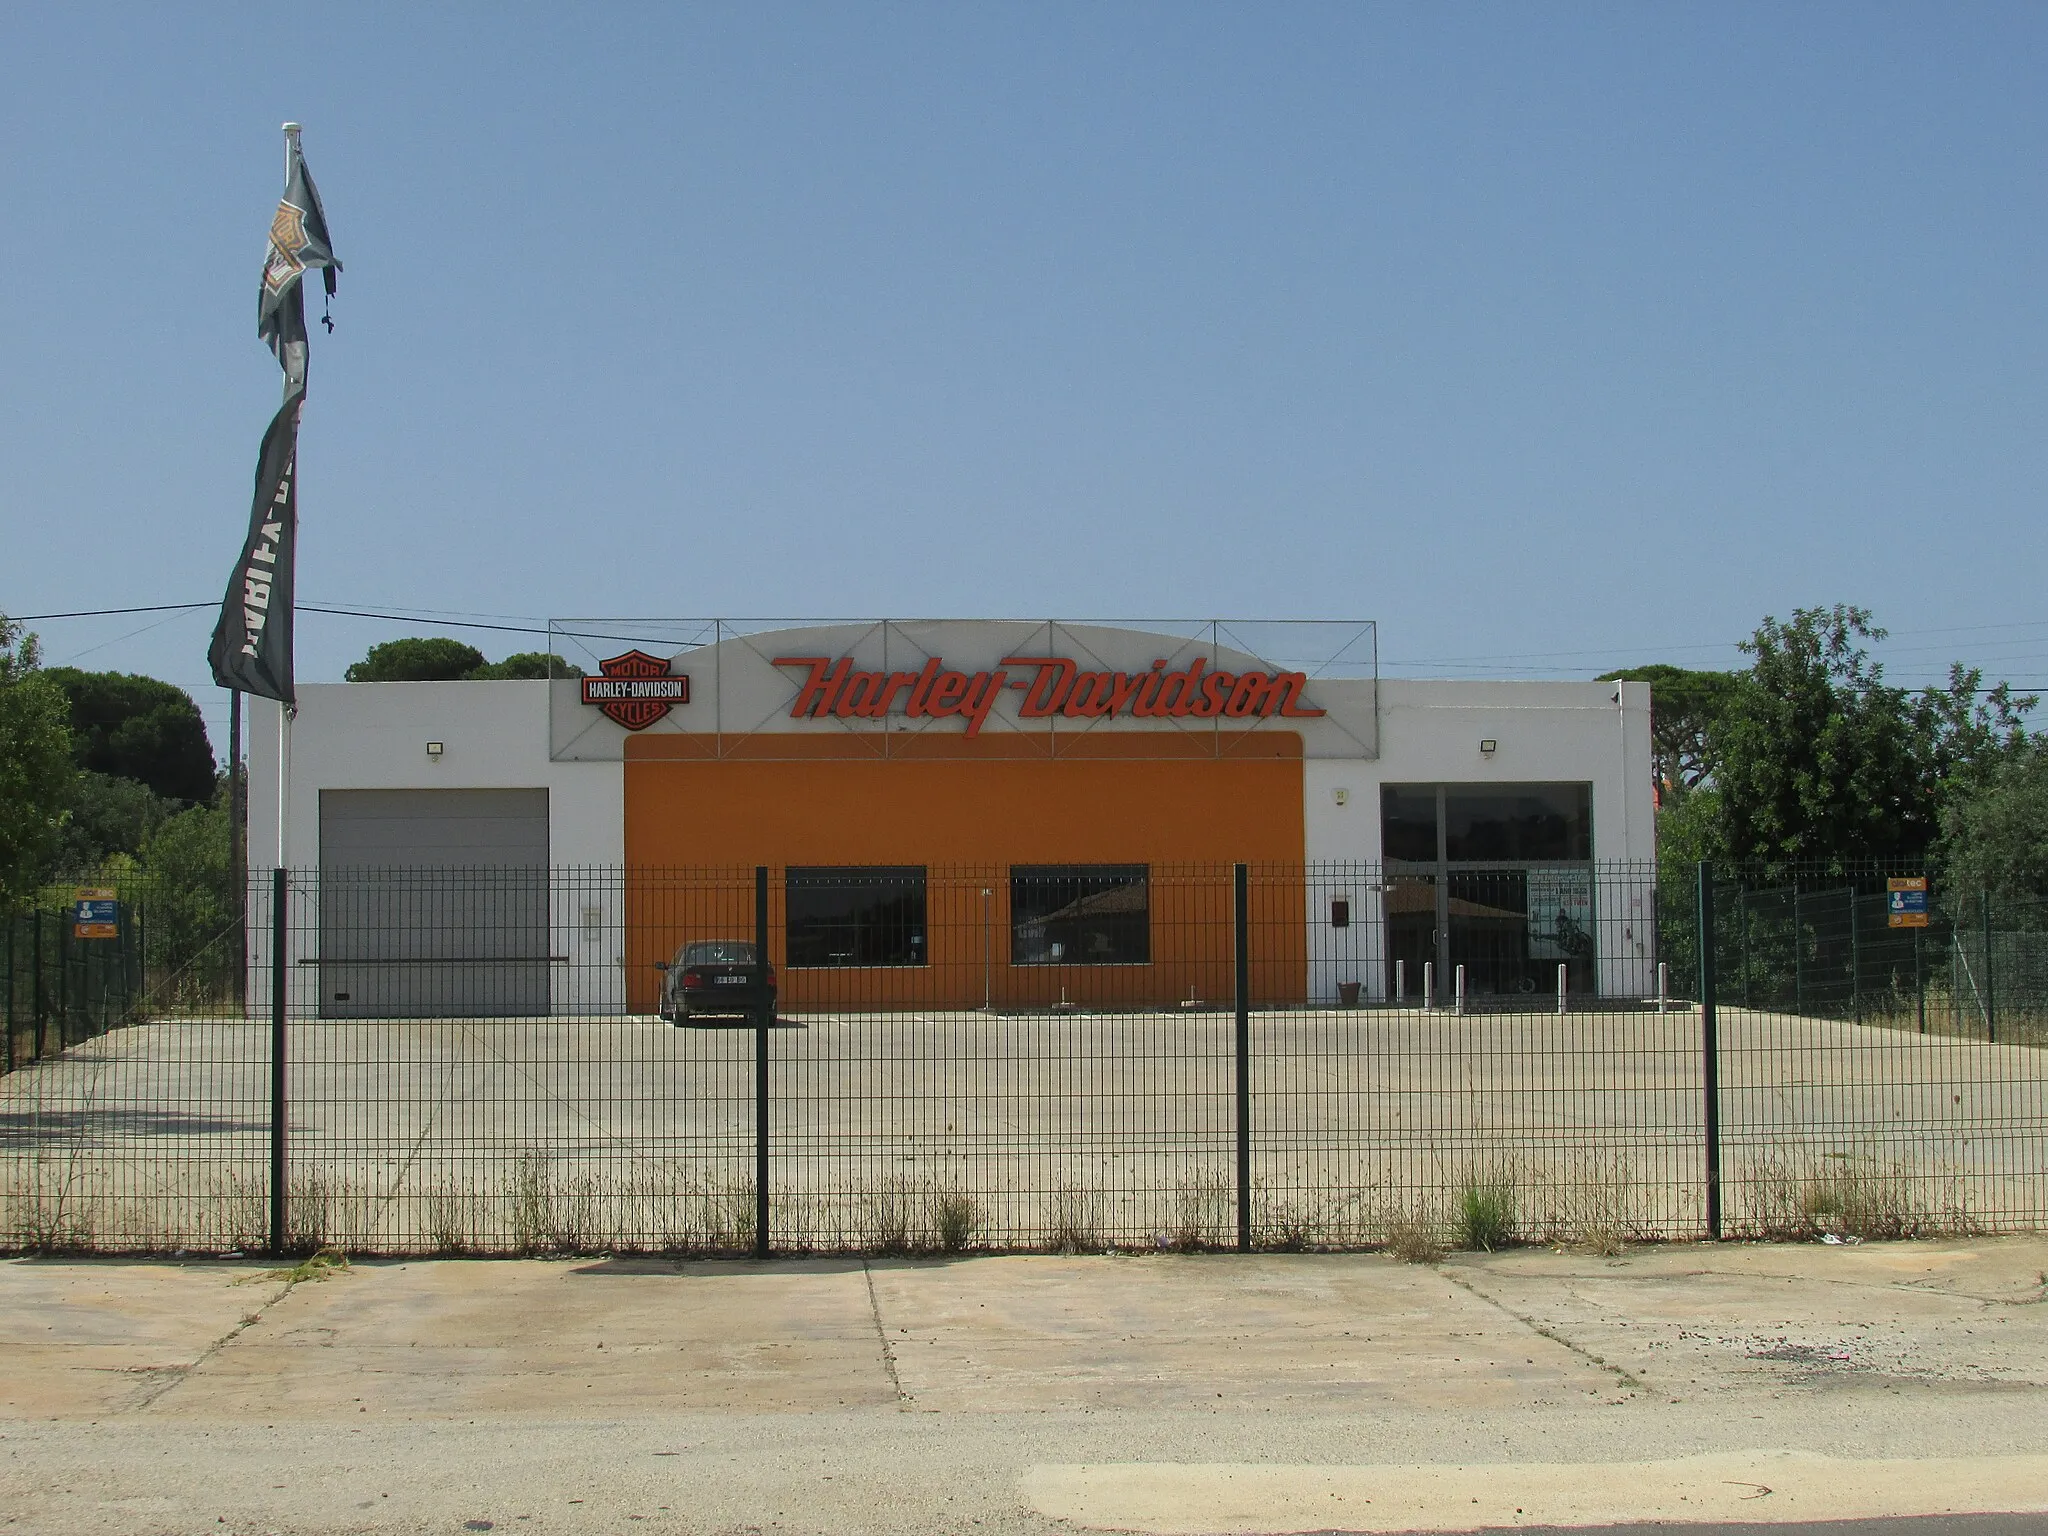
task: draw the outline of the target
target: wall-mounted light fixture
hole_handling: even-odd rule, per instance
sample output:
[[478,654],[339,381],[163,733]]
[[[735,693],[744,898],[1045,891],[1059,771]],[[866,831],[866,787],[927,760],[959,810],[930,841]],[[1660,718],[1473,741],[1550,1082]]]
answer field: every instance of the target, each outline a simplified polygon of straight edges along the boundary
[[429,759],[438,760],[443,755],[444,747],[443,743],[439,741],[429,741],[426,745],[426,754]]
[[1497,741],[1493,739],[1482,739],[1478,745],[1482,755],[1491,756],[1497,751]]

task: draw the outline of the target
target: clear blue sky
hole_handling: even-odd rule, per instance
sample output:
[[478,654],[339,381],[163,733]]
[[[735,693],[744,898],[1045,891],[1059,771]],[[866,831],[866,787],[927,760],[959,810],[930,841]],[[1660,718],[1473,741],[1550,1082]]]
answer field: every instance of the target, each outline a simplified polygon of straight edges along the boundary
[[[346,268],[332,338],[318,332],[302,444],[301,600],[495,615],[1300,615],[1377,618],[1388,673],[1580,676],[1631,661],[1721,664],[1764,613],[1847,599],[1877,609],[1895,677],[1917,682],[1952,655],[2048,681],[2042,518],[2048,423],[2048,9],[2037,5],[1034,5],[260,8],[13,6],[0,21],[0,611],[219,599],[278,376],[252,325],[262,243],[281,180],[279,121],[299,118]],[[218,723],[200,615],[39,624],[50,660],[148,671],[192,687]],[[299,675],[331,680],[371,642],[409,627],[304,616]],[[531,642],[474,635],[492,657]]]

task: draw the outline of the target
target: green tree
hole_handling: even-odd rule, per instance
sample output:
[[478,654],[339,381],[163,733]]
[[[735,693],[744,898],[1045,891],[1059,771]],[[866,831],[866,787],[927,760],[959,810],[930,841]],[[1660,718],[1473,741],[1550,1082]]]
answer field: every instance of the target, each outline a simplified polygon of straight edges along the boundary
[[188,804],[204,803],[213,795],[216,768],[202,716],[189,694],[169,683],[139,675],[51,667],[45,675],[62,690],[68,701],[74,760],[81,770],[135,780],[162,798]]
[[351,682],[439,681],[466,679],[487,664],[482,653],[474,647],[447,637],[407,637],[371,646],[364,659],[346,668],[345,680]]
[[73,768],[67,703],[64,693],[40,669],[37,639],[0,615],[0,910],[15,910],[27,904],[47,876],[61,840],[64,817],[72,795]]
[[2036,740],[2006,754],[1950,801],[1943,814],[1940,884],[1953,899],[1965,900],[1986,889],[1998,901],[2048,902],[2048,746]]
[[2038,696],[2017,696],[2004,681],[1989,690],[1982,687],[1982,670],[1953,663],[1946,686],[1926,689],[1914,697],[1912,715],[1916,742],[1920,743],[1923,776],[1941,786],[1944,805],[1970,793],[1994,775],[2003,763],[2028,751],[2037,742],[2024,727],[2024,716],[2038,704]]
[[156,794],[144,784],[133,779],[88,771],[76,773],[69,814],[54,862],[57,870],[71,872],[88,870],[117,852],[138,856],[157,829],[181,808],[179,804]]
[[351,665],[345,672],[345,681],[356,682],[485,680],[525,680],[583,676],[583,671],[556,654],[544,652],[518,652],[492,664],[475,647],[444,637],[408,637],[372,646],[363,661]]
[[1944,804],[2026,745],[2022,715],[2036,703],[2003,687],[1983,691],[1979,672],[1956,667],[1947,685],[1913,694],[1887,684],[1865,645],[1886,637],[1866,609],[1837,606],[1796,610],[1788,623],[1768,617],[1743,647],[1753,658],[1709,737],[1712,782],[1719,793],[1720,837],[1727,855],[1779,867],[1797,860],[1824,860],[1837,867],[1851,861],[1928,854],[1940,837]]
[[229,819],[225,811],[213,805],[189,808],[163,822],[144,848],[146,914],[152,963],[168,968],[180,993],[219,996],[240,956],[229,949],[240,903],[230,862]]
[[498,662],[484,665],[467,675],[472,680],[516,679],[547,679],[551,677],[582,677],[584,672],[555,653],[525,652],[510,655]]
[[1739,675],[1725,671],[1695,670],[1664,664],[1650,664],[1603,674],[1602,681],[1648,682],[1652,689],[1652,740],[1653,772],[1666,800],[1680,798],[1701,785],[1712,771],[1712,734],[1739,686]]

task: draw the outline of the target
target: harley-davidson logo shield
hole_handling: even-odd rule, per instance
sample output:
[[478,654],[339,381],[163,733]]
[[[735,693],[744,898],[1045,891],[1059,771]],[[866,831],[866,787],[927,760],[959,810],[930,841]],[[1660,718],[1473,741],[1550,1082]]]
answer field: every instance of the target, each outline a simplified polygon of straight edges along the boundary
[[676,705],[689,702],[689,680],[687,675],[672,675],[668,661],[636,649],[599,663],[601,676],[583,678],[581,685],[581,702],[597,707],[603,714],[629,731],[643,730],[659,721]]

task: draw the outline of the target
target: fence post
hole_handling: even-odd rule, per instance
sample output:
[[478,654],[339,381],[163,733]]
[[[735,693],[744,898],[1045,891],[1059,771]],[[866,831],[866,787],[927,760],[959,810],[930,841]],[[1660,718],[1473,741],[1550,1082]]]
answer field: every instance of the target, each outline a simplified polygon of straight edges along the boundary
[[6,920],[6,956],[5,1037],[4,1052],[5,1070],[10,1073],[15,1069],[16,996],[17,986],[15,940],[17,924],[10,914]]
[[96,940],[88,947],[84,990],[86,1010],[85,1031],[89,1038],[104,1035],[108,988],[105,940]]
[[1795,1001],[1795,1012],[1804,1014],[1804,993],[1803,989],[1804,963],[1802,893],[1795,883],[1793,894],[1793,930]]
[[1750,927],[1746,906],[1746,887],[1739,887],[1736,894],[1739,946],[1742,986],[1742,1000],[1744,1008],[1752,1006],[1752,969],[1750,961]]
[[143,903],[136,903],[130,941],[124,941],[125,958],[123,1007],[124,1019],[130,1023],[138,1022],[139,1003],[145,994],[147,934]]
[[1981,921],[1984,957],[1983,999],[1987,1038],[1987,1043],[1995,1043],[1996,1016],[1995,997],[1995,968],[1993,956],[1992,904],[1989,891],[1987,887],[1980,891]]
[[[57,913],[57,1050],[66,1052],[72,1050],[72,924],[69,913]],[[1991,947],[1991,917],[1988,906],[1985,918],[1985,949]]]
[[1918,1031],[1923,1036],[1926,1032],[1926,997],[1923,955],[1923,929],[1915,928],[1913,932],[1914,960]]
[[[769,1187],[769,1029],[774,1011],[764,1001],[758,1012],[755,1033],[755,1209],[754,1256],[765,1260],[770,1254],[769,1228],[770,1214]],[[755,867],[755,938],[759,982],[764,983],[769,966],[768,867]]]
[[39,1060],[46,1054],[47,1036],[47,1018],[43,977],[43,941],[44,913],[38,908],[31,910],[32,936],[31,997],[30,1001],[33,1031],[33,1060]]
[[1240,1252],[1252,1248],[1250,1135],[1251,1127],[1250,1090],[1248,865],[1238,862],[1234,868],[1235,1080],[1236,1247]]
[[1722,1234],[1722,1206],[1717,1003],[1715,991],[1713,879],[1710,861],[1700,860],[1697,873],[1696,917],[1702,1021],[1706,1222],[1709,1239],[1718,1241]]
[[1863,1013],[1861,999],[1861,952],[1859,906],[1857,894],[1852,885],[1848,903],[1850,934],[1852,998],[1852,1012],[1855,1023],[1863,1024]]
[[286,1020],[288,989],[288,872],[283,866],[272,870],[270,1056],[270,1188],[269,1235],[272,1254],[284,1254],[287,1243],[287,1127]]

